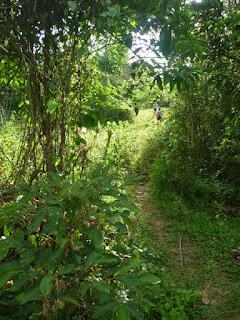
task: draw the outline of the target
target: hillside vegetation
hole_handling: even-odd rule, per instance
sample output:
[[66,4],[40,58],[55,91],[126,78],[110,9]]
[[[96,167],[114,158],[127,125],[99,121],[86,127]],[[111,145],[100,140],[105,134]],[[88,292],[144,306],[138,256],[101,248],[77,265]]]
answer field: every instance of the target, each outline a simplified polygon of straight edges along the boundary
[[[239,229],[240,209],[239,169],[240,159],[240,89],[239,78],[240,10],[237,1],[127,0],[59,0],[2,0],[0,4],[0,263],[0,320],[31,319],[115,320],[148,319],[176,320],[197,319],[239,319],[240,259]],[[154,113],[153,106],[161,109],[164,118],[157,120],[161,113]]]

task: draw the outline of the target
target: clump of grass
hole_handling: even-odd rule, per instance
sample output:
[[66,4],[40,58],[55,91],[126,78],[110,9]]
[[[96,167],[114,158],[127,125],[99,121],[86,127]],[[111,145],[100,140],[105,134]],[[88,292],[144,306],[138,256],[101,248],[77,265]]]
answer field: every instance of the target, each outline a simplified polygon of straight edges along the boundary
[[4,123],[6,124],[4,124],[1,128],[0,126],[0,185],[6,181],[9,176],[15,165],[16,160],[18,151],[20,147],[19,140],[19,136],[20,138],[22,130],[21,125],[21,123],[13,118]]
[[[160,244],[160,250],[165,251],[165,263],[166,267],[171,273],[177,284],[184,287],[190,287],[206,295],[209,302],[206,304],[200,304],[197,308],[193,319],[231,319],[238,319],[240,312],[240,300],[239,296],[240,284],[239,280],[240,273],[240,269],[234,258],[234,250],[239,247],[240,239],[239,229],[240,227],[240,220],[235,218],[225,217],[221,217],[205,210],[197,211],[189,208],[184,200],[175,194],[167,193],[161,195],[153,196],[153,200],[157,207],[155,219],[163,219],[166,223],[164,242]],[[180,236],[183,242],[183,256],[186,262],[183,268],[180,267],[178,248]],[[172,251],[173,245],[176,249]]]

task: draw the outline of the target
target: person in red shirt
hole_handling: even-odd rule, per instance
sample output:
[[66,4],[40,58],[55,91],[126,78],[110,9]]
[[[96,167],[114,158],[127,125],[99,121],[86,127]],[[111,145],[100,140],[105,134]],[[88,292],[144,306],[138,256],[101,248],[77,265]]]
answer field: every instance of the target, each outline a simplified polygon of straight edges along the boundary
[[154,114],[157,120],[161,120],[163,116],[160,106],[156,103],[153,104]]

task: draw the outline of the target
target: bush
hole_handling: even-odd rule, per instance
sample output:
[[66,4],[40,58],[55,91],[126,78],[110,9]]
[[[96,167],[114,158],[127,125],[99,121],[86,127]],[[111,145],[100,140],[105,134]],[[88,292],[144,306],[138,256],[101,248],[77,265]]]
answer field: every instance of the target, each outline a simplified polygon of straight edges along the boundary
[[[145,151],[143,165],[146,163],[150,167],[151,177],[153,181],[155,190],[158,194],[165,192],[174,192],[185,199],[192,206],[214,206],[217,204],[231,206],[238,206],[240,197],[239,194],[239,175],[237,174],[239,165],[239,113],[235,110],[232,118],[226,118],[226,112],[220,102],[217,89],[213,86],[207,87],[207,79],[194,86],[191,91],[184,91],[176,95],[167,121],[163,122],[158,134]],[[205,104],[202,103],[202,93],[206,88],[214,95],[207,99]]]
[[101,120],[99,121],[103,124],[105,124],[108,122],[114,122],[118,123],[121,121],[128,121],[132,120],[133,116],[133,111],[128,107],[117,107],[119,108],[113,107],[102,107],[101,109],[97,110],[96,111],[97,118]]
[[49,181],[39,181],[30,187],[23,183],[18,189],[18,196],[16,201],[2,209],[0,213],[0,226],[5,230],[0,242],[0,305],[1,319],[65,319],[152,319],[164,316],[170,319],[187,319],[186,310],[192,296],[191,292],[180,292],[170,287],[169,283],[163,282],[160,275],[153,274],[141,257],[142,251],[130,236],[130,227],[137,208],[116,186],[118,182],[108,174],[108,169],[95,168],[91,173],[88,179],[72,182],[56,175]]

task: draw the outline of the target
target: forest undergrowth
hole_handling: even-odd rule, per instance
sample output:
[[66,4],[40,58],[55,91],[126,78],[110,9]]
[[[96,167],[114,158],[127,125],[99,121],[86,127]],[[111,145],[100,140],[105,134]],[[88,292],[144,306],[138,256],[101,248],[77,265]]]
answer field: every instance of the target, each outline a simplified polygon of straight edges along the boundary
[[[160,151],[154,149],[162,131],[162,123],[156,124],[152,115],[152,110],[142,110],[133,123],[126,125],[125,130],[116,130],[116,135],[123,146],[122,159],[130,159],[126,162],[129,169],[137,171],[142,181],[136,183],[133,193],[136,201],[140,208],[140,216],[138,232],[146,246],[153,249],[154,254],[158,257],[157,268],[166,270],[177,287],[193,290],[198,298],[192,308],[190,319],[239,319],[240,311],[239,291],[240,287],[239,249],[240,237],[239,232],[240,218],[224,214],[224,207],[201,204],[204,199],[198,198],[199,206],[193,206],[181,197],[171,192],[159,193],[152,182],[154,155]],[[148,141],[143,142],[146,136]]]
[[[152,248],[140,227],[142,223],[138,218],[138,209],[135,203],[133,186],[140,180],[146,179],[137,168],[145,145],[147,132],[149,140],[153,138],[159,127],[154,120],[153,113],[148,110],[142,112],[133,122],[109,123],[107,127],[99,127],[96,131],[90,130],[84,133],[88,152],[85,160],[88,165],[80,174],[81,179],[74,177],[65,178],[55,174],[48,181],[41,179],[30,185],[23,181],[14,190],[10,201],[5,199],[5,194],[1,194],[2,202],[0,212],[1,237],[0,260],[1,258],[0,272],[1,320],[16,319],[86,319],[158,319],[164,317],[170,320],[191,318],[193,302],[197,299],[194,290],[177,287],[161,263],[161,253]],[[12,124],[8,124],[3,131],[9,141],[17,140],[17,131],[9,130]]]
[[[95,198],[97,195],[84,192],[85,186],[96,188],[96,183],[102,185],[100,192],[109,187],[111,178],[104,175],[116,176],[114,184],[120,188],[122,195],[116,196],[114,189],[108,193],[106,205],[118,208],[120,215],[122,206],[134,211],[136,207],[127,200],[126,195],[141,208],[135,219],[130,242],[142,253],[136,258],[137,249],[124,248],[125,254],[132,255],[140,262],[142,272],[147,272],[143,281],[151,285],[158,280],[162,283],[164,292],[164,305],[159,312],[168,319],[219,319],[239,320],[240,309],[239,292],[240,288],[239,279],[240,272],[239,265],[239,218],[226,216],[219,206],[207,206],[202,204],[194,207],[180,196],[171,192],[159,192],[154,184],[155,160],[159,150],[156,144],[162,134],[166,119],[159,123],[155,120],[152,110],[143,110],[129,122],[108,123],[106,127],[100,127],[97,131],[89,130],[85,134],[87,145],[91,145],[87,158],[89,170],[84,174],[92,177],[90,181],[82,181],[81,186],[76,182],[68,191],[74,195],[76,209],[83,204],[89,208],[88,200],[96,206],[95,211],[86,214],[84,230],[92,240],[94,245],[92,253],[89,247],[87,266],[91,268],[93,264],[103,261],[103,256],[95,256],[93,252],[100,250],[103,232],[109,247],[115,248],[115,244],[110,242],[109,231],[118,224],[119,237],[124,237],[124,226],[119,221],[110,222],[106,216],[97,217],[109,224],[108,230],[99,225],[96,231],[90,232],[89,225],[96,225],[97,206],[101,206]],[[107,315],[115,319],[111,312],[121,319],[121,313],[128,317],[143,317],[138,309],[123,309],[120,301],[98,306],[92,317],[101,317]],[[58,213],[54,203],[60,201],[63,211],[66,204],[70,201],[64,189],[70,187],[64,182],[57,179],[53,184],[60,184],[60,193],[47,199],[50,211],[50,222],[43,230],[46,234],[51,233],[52,224],[51,215]],[[140,300],[145,299],[145,313],[152,319],[158,319],[159,315],[153,309],[154,300],[163,294],[157,287],[146,296],[139,296]],[[27,193],[19,198],[18,203],[13,205],[2,218],[5,225],[4,236],[11,235],[11,228],[7,227],[12,218],[12,210],[26,209]],[[40,236],[40,241],[50,247],[53,239],[33,232],[39,224],[42,217],[40,211],[40,216],[35,218],[30,226],[30,242],[34,245],[36,237]],[[105,281],[102,277],[100,285],[91,287],[103,302],[112,291],[108,282],[108,274]],[[64,281],[57,279],[63,286],[67,286],[66,277],[69,273],[78,272],[78,267],[71,262],[72,256],[68,263],[63,265],[58,272]],[[98,277],[90,272],[80,290],[82,296],[92,304],[95,298],[86,296],[91,277]],[[2,132],[10,143],[17,138],[18,130],[8,130],[13,126],[13,122],[9,122]],[[56,309],[64,308],[67,303],[77,304],[77,300],[62,296],[56,300]],[[44,277],[40,283],[47,293],[51,291],[53,279],[51,273]],[[17,270],[10,269],[1,279],[1,285],[12,282],[11,278],[20,272],[17,266]],[[28,303],[31,295],[38,294],[34,290],[18,296],[18,300]],[[17,234],[11,247],[20,245],[23,235],[16,223]],[[41,192],[39,188],[45,188],[45,192],[49,192],[48,186],[41,183],[32,190],[37,200]],[[87,313],[83,319],[88,319],[91,313],[85,311],[86,304],[80,307],[78,314]],[[21,253],[23,259],[32,263],[33,257],[27,255],[28,245],[25,252]],[[49,300],[44,299],[43,304],[46,315],[50,313]],[[114,264],[115,255],[110,257],[111,248],[104,257]],[[108,172],[96,171],[97,166],[109,166]],[[3,258],[9,250],[8,246],[0,251]],[[20,221],[27,227],[26,217],[20,217]],[[78,236],[73,246],[81,245]],[[82,195],[78,199],[77,192],[82,188]],[[115,196],[118,202],[117,206],[112,202]],[[164,118],[168,119],[168,113],[166,109]],[[70,308],[65,315],[75,311]],[[131,262],[129,266],[125,265],[126,272],[131,266]],[[10,157],[12,149],[8,147]],[[135,259],[133,266],[138,264]],[[1,269],[4,274],[4,264]],[[33,316],[37,318],[37,311]],[[21,282],[25,279],[17,279]],[[9,319],[3,316],[2,319]],[[57,251],[57,256],[61,253]]]
[[[240,88],[239,81],[240,9],[236,0],[190,1],[143,0],[133,1],[91,0],[53,1],[27,0],[1,0],[0,20],[0,186],[0,320],[102,320],[135,320],[240,319],[239,295],[240,283],[240,172]],[[157,122],[151,109],[154,105],[158,117],[163,113],[163,119]]]

